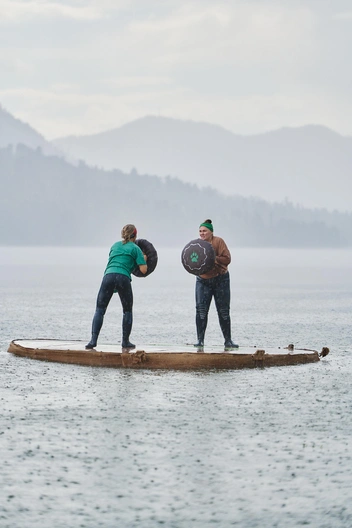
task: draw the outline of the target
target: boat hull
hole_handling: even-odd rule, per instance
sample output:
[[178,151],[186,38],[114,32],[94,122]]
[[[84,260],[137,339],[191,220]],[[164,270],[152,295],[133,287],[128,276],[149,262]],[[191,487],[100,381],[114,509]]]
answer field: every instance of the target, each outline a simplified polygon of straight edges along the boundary
[[73,364],[87,366],[118,368],[179,370],[220,369],[226,370],[250,368],[260,368],[278,366],[287,366],[318,362],[320,360],[318,351],[306,349],[273,348],[261,349],[257,347],[240,347],[240,349],[228,352],[211,349],[198,350],[187,345],[177,347],[173,346],[163,347],[152,346],[138,347],[131,351],[126,351],[115,345],[102,345],[93,350],[85,350],[83,342],[75,341],[43,340],[37,339],[35,340],[14,340],[9,344],[8,352],[18,356],[37,360]]

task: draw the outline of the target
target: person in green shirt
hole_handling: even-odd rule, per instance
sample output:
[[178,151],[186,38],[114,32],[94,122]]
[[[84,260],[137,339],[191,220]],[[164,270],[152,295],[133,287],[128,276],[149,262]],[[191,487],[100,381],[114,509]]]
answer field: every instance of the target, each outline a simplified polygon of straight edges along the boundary
[[105,313],[113,294],[117,292],[119,295],[123,310],[122,329],[122,348],[127,349],[132,349],[136,346],[129,341],[130,335],[132,329],[133,317],[132,309],[133,305],[133,294],[131,284],[131,274],[138,266],[141,273],[146,274],[147,272],[146,256],[135,242],[137,235],[137,228],[132,224],[127,224],[122,229],[121,233],[122,241],[117,242],[111,247],[108,261],[97,298],[96,305],[96,310],[93,318],[91,339],[85,348],[90,350],[96,347],[99,334],[102,327]]

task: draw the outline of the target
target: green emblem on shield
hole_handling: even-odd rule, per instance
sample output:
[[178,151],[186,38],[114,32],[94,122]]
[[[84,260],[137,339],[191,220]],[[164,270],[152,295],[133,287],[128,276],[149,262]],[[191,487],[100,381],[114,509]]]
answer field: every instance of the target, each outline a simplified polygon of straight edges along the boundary
[[193,252],[190,257],[191,261],[196,263],[197,262],[198,262],[199,257],[198,253],[194,252]]

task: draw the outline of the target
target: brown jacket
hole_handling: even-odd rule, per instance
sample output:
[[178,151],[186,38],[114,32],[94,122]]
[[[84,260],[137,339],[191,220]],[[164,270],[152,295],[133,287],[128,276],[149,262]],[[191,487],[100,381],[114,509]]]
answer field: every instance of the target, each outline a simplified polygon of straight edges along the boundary
[[215,264],[214,268],[205,274],[199,276],[202,278],[207,279],[212,278],[218,275],[223,274],[227,272],[227,268],[231,261],[231,255],[229,250],[226,244],[222,238],[215,236],[212,237],[211,243],[215,251],[216,257]]

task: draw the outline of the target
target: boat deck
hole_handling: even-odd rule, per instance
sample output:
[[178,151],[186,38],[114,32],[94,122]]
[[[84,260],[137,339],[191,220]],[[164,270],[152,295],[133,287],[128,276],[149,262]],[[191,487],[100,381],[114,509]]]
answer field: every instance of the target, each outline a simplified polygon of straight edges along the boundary
[[94,350],[85,350],[86,342],[73,340],[34,339],[34,340],[19,339],[11,342],[8,351],[14,355],[39,360],[90,366],[98,366],[118,368],[177,369],[185,370],[196,369],[235,369],[276,366],[293,365],[316,362],[320,360],[318,351],[309,349],[296,349],[291,345],[284,347],[275,347],[241,346],[237,349],[225,352],[223,347],[206,346],[202,349],[198,349],[191,344],[177,345],[139,345],[134,349],[127,350],[116,344],[98,344]]

